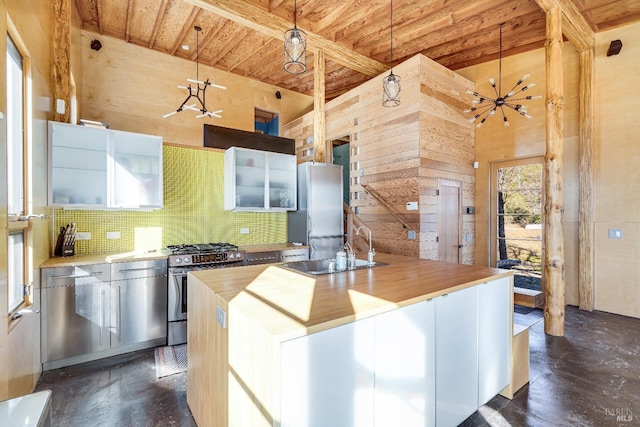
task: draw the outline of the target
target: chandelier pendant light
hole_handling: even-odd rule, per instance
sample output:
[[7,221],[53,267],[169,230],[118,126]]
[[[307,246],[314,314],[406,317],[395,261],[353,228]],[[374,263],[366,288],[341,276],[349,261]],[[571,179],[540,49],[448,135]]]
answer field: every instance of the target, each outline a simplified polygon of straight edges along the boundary
[[[202,29],[198,26],[193,26],[196,33],[196,79],[187,78],[186,80],[190,83],[186,86],[178,84],[178,88],[187,90],[188,94],[186,98],[177,109],[164,115],[163,118],[167,118],[184,110],[191,110],[197,112],[196,118],[211,117],[223,118],[220,114],[224,110],[209,111],[206,107],[206,89],[210,86],[225,90],[225,86],[218,85],[210,82],[208,78],[204,81],[199,80],[199,63],[198,34]],[[188,104],[189,101],[193,101],[192,103]]]
[[533,117],[527,113],[528,107],[520,102],[525,101],[541,99],[541,95],[515,97],[535,86],[535,82],[521,87],[530,75],[526,74],[520,79],[516,83],[510,91],[502,95],[502,30],[504,23],[500,25],[499,62],[499,73],[498,84],[497,88],[495,78],[490,78],[489,81],[494,90],[495,98],[488,96],[481,95],[477,92],[468,90],[465,92],[476,97],[472,101],[473,106],[469,109],[463,111],[466,113],[472,113],[475,115],[468,120],[471,123],[478,121],[476,127],[480,128],[488,118],[494,115],[499,108],[502,114],[504,126],[508,127],[510,124],[505,112],[505,107],[512,109],[525,118],[531,119]]
[[392,69],[393,61],[393,0],[390,0],[390,58],[391,66],[390,73],[387,77],[383,78],[383,98],[382,105],[386,107],[394,107],[400,105],[400,93],[401,89],[400,80],[400,76],[394,74]]
[[291,74],[300,74],[306,71],[306,48],[307,36],[305,32],[297,28],[296,22],[297,12],[297,2],[294,0],[294,27],[286,31],[284,35],[285,40],[284,47],[284,69]]

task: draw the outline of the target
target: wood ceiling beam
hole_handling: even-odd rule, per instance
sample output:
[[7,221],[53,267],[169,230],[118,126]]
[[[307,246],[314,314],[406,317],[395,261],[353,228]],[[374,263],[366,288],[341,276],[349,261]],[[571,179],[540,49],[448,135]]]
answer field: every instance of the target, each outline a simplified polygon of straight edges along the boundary
[[148,44],[148,48],[152,49],[154,45],[162,23],[162,18],[164,15],[168,2],[168,0],[163,0],[161,4],[155,19],[154,26]]
[[189,31],[193,30],[194,26],[194,22],[200,10],[197,7],[193,6],[189,16],[184,25],[180,33],[176,39],[174,45],[171,50],[171,55],[175,55],[177,50],[179,49],[183,42],[184,38]]
[[127,3],[126,21],[125,32],[125,42],[129,43],[130,41],[131,20],[133,15],[132,10],[132,0],[128,0]]
[[101,0],[97,0],[96,9],[98,28],[99,32],[102,36],[103,30],[101,18],[102,14],[102,2]]
[[569,41],[571,41],[579,52],[583,52],[594,48],[595,44],[595,34],[591,27],[575,5],[571,0],[536,0],[537,3],[545,13],[556,7],[560,8],[562,12],[562,31]]
[[[202,9],[207,10],[276,39],[283,39],[284,32],[292,27],[292,23],[274,14],[268,12],[250,3],[239,0],[184,0]],[[314,52],[320,50],[324,51],[326,56],[335,61],[369,76],[379,75],[388,69],[386,65],[316,34],[306,31],[307,35],[308,48]]]

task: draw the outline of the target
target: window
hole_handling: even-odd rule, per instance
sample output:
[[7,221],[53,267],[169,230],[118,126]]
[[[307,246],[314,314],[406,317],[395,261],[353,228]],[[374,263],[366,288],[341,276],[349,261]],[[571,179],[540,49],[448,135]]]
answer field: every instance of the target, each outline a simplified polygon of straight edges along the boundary
[[23,225],[17,226],[16,217],[24,215],[26,210],[25,189],[25,99],[25,78],[24,59],[11,36],[7,36],[6,68],[7,108],[6,116],[7,146],[7,203],[9,218],[9,230],[7,254],[8,258],[7,278],[8,282],[7,309],[10,315],[17,310],[26,302],[25,297],[24,286],[28,280],[26,267],[28,252],[27,243],[29,228]]

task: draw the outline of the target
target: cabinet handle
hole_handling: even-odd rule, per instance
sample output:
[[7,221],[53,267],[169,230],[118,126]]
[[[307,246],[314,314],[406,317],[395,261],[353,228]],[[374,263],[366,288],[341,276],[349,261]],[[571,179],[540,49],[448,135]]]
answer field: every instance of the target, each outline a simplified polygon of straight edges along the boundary
[[105,292],[104,288],[101,289],[100,302],[100,325],[99,344],[101,348],[103,344],[102,338],[103,334],[103,330],[105,321],[104,316],[105,318],[104,301]]
[[155,266],[157,267],[151,267],[137,268],[123,269],[117,270],[121,273],[132,272],[142,271],[153,270],[161,270],[162,268],[163,267],[159,267]]
[[119,343],[121,340],[121,324],[122,326],[121,314],[122,310],[121,309],[121,288],[122,287],[118,286],[118,303],[117,307],[118,313],[118,324],[116,325],[118,333],[117,334]]
[[93,272],[88,274],[76,275],[59,275],[51,276],[52,279],[71,278],[86,278],[101,275],[103,274],[102,270],[97,272]]

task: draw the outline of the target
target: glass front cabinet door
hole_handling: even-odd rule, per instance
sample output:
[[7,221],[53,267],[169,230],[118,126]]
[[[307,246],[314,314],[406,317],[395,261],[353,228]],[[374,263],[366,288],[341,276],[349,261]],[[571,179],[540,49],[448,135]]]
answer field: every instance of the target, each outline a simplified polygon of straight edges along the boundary
[[93,128],[50,122],[49,135],[50,148],[49,171],[50,180],[49,191],[49,204],[56,206],[71,206],[93,208],[108,207],[108,134],[106,129]]
[[236,147],[232,147],[225,151],[225,193],[224,206],[225,210],[248,211],[279,211],[296,210],[296,155],[290,155]]
[[50,146],[49,171],[49,206],[72,207],[78,209],[122,208],[127,209],[151,209],[163,207],[162,162],[162,137],[54,122],[49,122],[49,142]]

